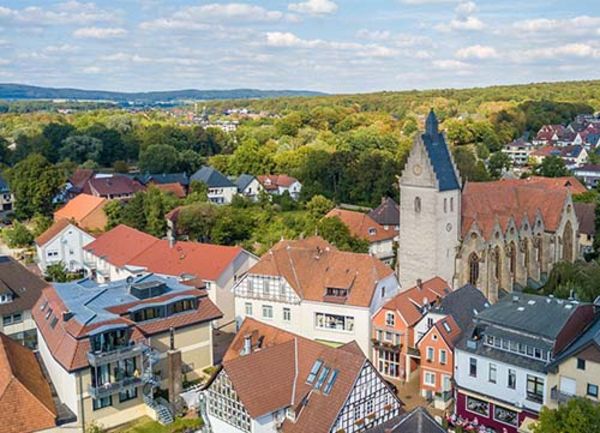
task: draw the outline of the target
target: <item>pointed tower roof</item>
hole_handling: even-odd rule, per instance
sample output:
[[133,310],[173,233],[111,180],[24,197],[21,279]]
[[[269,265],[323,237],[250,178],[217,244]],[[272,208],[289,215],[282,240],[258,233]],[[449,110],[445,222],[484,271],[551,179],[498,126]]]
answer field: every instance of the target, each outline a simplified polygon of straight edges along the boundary
[[422,135],[422,139],[439,183],[439,190],[444,191],[460,189],[460,181],[452,159],[451,154],[443,134],[439,132],[438,125],[438,120],[432,108],[427,118],[425,126],[425,131]]

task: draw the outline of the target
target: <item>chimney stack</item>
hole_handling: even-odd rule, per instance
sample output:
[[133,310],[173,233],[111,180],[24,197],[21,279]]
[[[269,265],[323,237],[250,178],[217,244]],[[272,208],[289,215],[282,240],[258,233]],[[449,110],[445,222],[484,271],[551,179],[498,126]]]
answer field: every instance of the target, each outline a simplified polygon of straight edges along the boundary
[[422,290],[423,286],[422,281],[422,279],[417,279],[416,281],[416,285],[418,289],[418,290]]

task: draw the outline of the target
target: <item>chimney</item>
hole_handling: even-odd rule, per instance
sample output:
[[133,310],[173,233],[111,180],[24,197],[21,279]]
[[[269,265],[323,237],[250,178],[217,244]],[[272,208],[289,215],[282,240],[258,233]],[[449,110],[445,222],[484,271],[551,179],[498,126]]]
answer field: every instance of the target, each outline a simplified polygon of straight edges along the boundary
[[244,343],[242,353],[242,355],[247,355],[251,353],[252,349],[252,343],[251,334],[246,334],[244,337]]
[[416,286],[418,290],[422,290],[423,286],[422,281],[422,279],[417,279],[416,282]]

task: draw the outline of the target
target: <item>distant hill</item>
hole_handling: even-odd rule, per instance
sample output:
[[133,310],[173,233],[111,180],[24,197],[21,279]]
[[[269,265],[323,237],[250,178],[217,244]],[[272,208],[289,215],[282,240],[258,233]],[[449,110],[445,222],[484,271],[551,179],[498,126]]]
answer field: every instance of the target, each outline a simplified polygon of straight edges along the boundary
[[123,103],[142,103],[146,104],[161,103],[171,103],[179,101],[194,100],[248,99],[299,96],[319,96],[325,94],[320,92],[297,90],[269,90],[247,89],[215,90],[200,90],[192,89],[169,91],[135,92],[136,93],[93,90],[87,90],[67,88],[53,88],[16,84],[0,84],[0,99],[13,100],[54,99],[81,100],[102,100]]

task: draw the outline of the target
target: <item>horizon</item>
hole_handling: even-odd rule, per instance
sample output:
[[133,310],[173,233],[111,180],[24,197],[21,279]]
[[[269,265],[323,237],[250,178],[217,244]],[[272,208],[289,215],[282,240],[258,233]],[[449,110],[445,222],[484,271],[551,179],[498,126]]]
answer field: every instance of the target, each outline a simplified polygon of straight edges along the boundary
[[169,89],[229,90],[234,89],[305,90],[339,94],[482,87],[546,82],[592,80],[599,77],[600,52],[600,5],[592,0],[571,3],[564,0],[543,1],[539,0],[497,2],[488,0],[375,0],[366,4],[357,0],[192,1],[134,0],[94,2],[75,1],[5,0],[0,8],[0,81],[44,87],[104,90],[119,92],[145,92]]

